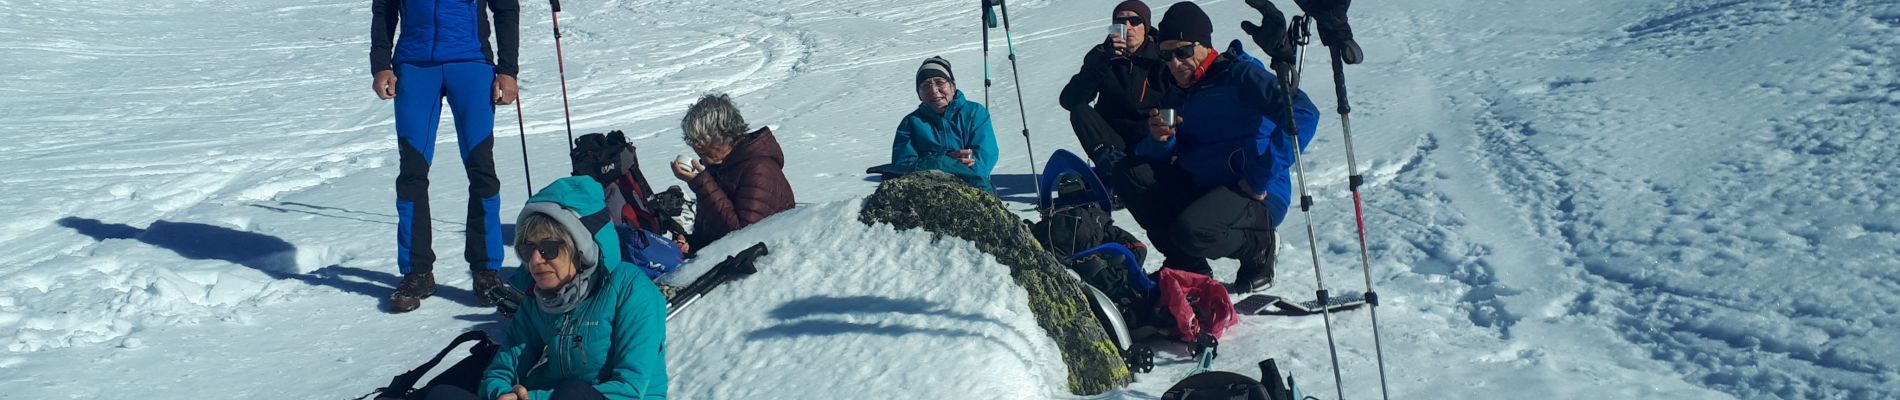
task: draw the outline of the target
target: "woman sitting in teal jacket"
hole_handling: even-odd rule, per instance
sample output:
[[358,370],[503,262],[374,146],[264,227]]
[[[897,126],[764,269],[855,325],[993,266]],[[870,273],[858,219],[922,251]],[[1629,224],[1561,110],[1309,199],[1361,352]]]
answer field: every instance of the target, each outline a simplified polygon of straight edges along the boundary
[[530,198],[518,218],[515,248],[525,267],[510,280],[515,287],[531,287],[526,302],[512,319],[506,343],[484,372],[479,399],[520,400],[603,398],[612,399],[665,399],[668,381],[664,363],[665,300],[653,283],[636,267],[621,264],[619,240],[614,229],[602,229],[608,222],[602,187],[589,177],[578,176],[559,179]]
[[916,110],[904,117],[897,130],[892,152],[892,164],[918,170],[938,170],[960,177],[970,184],[989,192],[995,192],[989,178],[997,160],[998,152],[989,114],[983,105],[966,100],[956,88],[949,61],[933,56],[921,65],[916,76],[917,92],[921,103]]

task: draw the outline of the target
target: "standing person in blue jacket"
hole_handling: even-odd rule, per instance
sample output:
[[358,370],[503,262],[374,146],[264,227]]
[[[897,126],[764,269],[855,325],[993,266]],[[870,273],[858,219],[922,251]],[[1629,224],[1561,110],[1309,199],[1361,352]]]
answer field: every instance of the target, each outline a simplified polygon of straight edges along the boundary
[[[453,116],[458,148],[469,181],[465,256],[473,275],[475,294],[502,284],[497,274],[504,256],[499,217],[499,184],[493,156],[494,105],[511,104],[516,98],[519,0],[373,0],[370,58],[374,92],[385,101],[393,98],[400,172],[396,180],[397,238],[397,263],[403,277],[388,302],[389,311],[399,313],[414,310],[435,291],[428,179],[444,97]],[[493,35],[498,46],[491,47],[488,38]],[[483,306],[493,306],[488,301],[477,296]]]
[[[1191,1],[1171,5],[1159,25],[1157,38],[1168,69],[1166,78],[1179,88],[1160,104],[1178,111],[1174,121],[1163,121],[1157,112],[1149,120],[1149,135],[1136,145],[1136,156],[1124,161],[1122,172],[1114,176],[1119,193],[1138,193],[1122,199],[1148,233],[1152,245],[1166,257],[1163,267],[1210,274],[1207,258],[1234,258],[1242,262],[1232,287],[1239,292],[1257,291],[1272,284],[1276,242],[1274,229],[1285,217],[1291,200],[1289,172],[1298,150],[1311,141],[1320,113],[1303,91],[1294,91],[1292,117],[1300,132],[1298,147],[1282,127],[1287,118],[1288,98],[1286,90],[1260,60],[1245,54],[1240,41],[1233,41],[1224,53],[1211,47],[1212,24],[1207,15]],[[1283,33],[1278,29],[1256,29],[1255,42],[1275,42]]]
[[524,268],[510,279],[515,287],[529,288],[525,301],[510,323],[506,342],[484,371],[477,396],[449,387],[434,389],[428,399],[534,400],[597,399],[666,399],[669,379],[665,367],[665,298],[639,267],[621,262],[618,233],[610,227],[603,186],[589,177],[576,176],[559,179],[530,198],[519,216],[515,246]]
[[916,90],[921,103],[916,110],[904,117],[898,126],[892,152],[892,164],[918,170],[938,170],[960,177],[971,185],[989,192],[994,192],[990,177],[999,153],[989,114],[983,105],[967,100],[956,86],[950,63],[939,56],[924,61],[916,73]]

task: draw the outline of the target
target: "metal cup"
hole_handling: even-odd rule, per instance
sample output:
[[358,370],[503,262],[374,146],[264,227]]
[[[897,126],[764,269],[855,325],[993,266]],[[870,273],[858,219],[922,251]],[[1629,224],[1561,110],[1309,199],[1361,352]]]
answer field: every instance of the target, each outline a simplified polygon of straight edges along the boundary
[[1125,42],[1128,40],[1128,29],[1127,25],[1117,23],[1111,25],[1108,29],[1108,35],[1119,38]]
[[1159,109],[1158,114],[1167,126],[1172,127],[1176,127],[1176,110],[1172,109]]

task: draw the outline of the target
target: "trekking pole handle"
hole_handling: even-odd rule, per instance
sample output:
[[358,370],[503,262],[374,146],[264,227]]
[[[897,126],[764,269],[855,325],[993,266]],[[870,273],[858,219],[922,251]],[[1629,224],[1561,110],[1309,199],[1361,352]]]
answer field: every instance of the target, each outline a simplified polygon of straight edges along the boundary
[[1343,72],[1344,58],[1344,53],[1345,49],[1338,47],[1329,47],[1334,84],[1336,93],[1337,113],[1342,115],[1350,113],[1351,109],[1349,105],[1347,88],[1345,82],[1345,76]]
[[561,11],[561,8],[559,0],[549,0],[552,11],[557,13]]

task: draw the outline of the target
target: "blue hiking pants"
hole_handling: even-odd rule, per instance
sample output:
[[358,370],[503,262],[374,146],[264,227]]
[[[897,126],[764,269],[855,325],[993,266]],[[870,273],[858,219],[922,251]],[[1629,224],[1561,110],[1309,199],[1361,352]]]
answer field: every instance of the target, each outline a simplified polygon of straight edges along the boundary
[[499,185],[493,154],[494,107],[490,98],[494,77],[494,67],[486,62],[458,62],[439,64],[395,64],[397,95],[394,100],[395,121],[400,155],[400,171],[396,181],[398,224],[398,265],[403,274],[432,272],[435,255],[431,247],[432,235],[428,196],[428,176],[435,148],[437,129],[445,98],[452,113],[459,151],[469,183],[469,202],[467,212],[465,257],[472,270],[499,270],[504,255],[499,216]]

